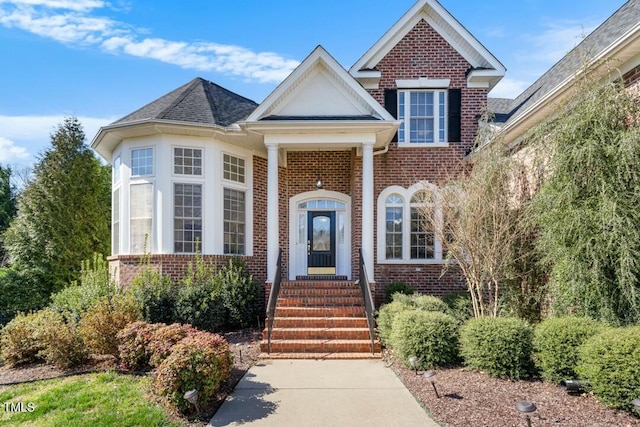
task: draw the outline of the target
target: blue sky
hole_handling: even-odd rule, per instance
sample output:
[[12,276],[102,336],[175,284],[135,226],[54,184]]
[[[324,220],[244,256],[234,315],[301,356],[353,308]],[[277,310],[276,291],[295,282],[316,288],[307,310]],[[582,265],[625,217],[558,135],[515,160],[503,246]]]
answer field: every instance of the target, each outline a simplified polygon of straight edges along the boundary
[[[291,70],[320,43],[348,70],[413,4],[416,0],[252,0],[0,0],[0,164],[21,168],[30,165],[49,144],[51,131],[67,114],[79,117],[90,141],[99,128],[129,113],[198,76],[205,78],[258,102],[264,99]],[[507,67],[507,75],[490,96],[515,97],[623,4],[625,0],[501,0],[478,2],[466,0],[439,0],[442,4]]]

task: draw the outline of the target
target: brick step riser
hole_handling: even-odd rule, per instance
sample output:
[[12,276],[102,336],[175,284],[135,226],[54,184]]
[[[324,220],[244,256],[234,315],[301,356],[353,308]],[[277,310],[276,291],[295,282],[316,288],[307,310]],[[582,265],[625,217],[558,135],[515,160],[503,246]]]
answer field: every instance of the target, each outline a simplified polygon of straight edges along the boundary
[[[313,343],[305,343],[301,341],[297,342],[281,342],[272,340],[271,345],[271,352],[278,353],[371,353],[371,344],[362,342],[330,342],[332,341]],[[268,344],[265,342],[261,342],[261,352],[268,352]],[[381,350],[380,343],[374,344],[374,352],[378,354]]]
[[289,317],[279,317],[274,319],[274,328],[368,328],[368,324],[366,318],[357,317],[339,318],[325,317],[319,318],[311,317],[305,318]]
[[314,288],[310,289],[291,289],[281,290],[279,296],[280,298],[287,297],[350,297],[362,299],[361,292],[360,290],[350,289],[319,289]]
[[287,289],[306,289],[310,288],[321,289],[353,289],[360,290],[360,286],[351,282],[312,282],[300,281],[298,282],[285,282],[281,283],[281,291]]
[[278,301],[277,306],[284,307],[363,307],[364,303],[361,299],[352,297],[302,297],[300,298],[280,298]]
[[[365,340],[369,339],[369,334],[368,329],[364,330],[355,329],[353,330],[330,330],[332,329],[311,331],[307,330],[306,331],[293,329],[278,329],[274,328],[272,332],[272,340],[356,340]],[[263,339],[267,340],[267,331],[263,330]]]
[[361,307],[276,307],[275,317],[311,317],[309,318],[317,317],[322,318],[345,317],[354,317],[359,318],[365,317],[365,310]]

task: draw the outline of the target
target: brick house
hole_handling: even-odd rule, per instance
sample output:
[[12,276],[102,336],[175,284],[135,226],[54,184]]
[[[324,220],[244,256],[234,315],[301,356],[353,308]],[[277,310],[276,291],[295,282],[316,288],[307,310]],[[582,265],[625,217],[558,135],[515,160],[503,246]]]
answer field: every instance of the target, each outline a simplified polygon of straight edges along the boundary
[[[320,289],[318,295],[341,295],[341,288],[348,288],[359,278],[360,252],[375,304],[379,305],[384,297],[384,285],[400,280],[425,293],[441,295],[457,290],[462,284],[454,273],[442,275],[444,261],[442,246],[435,235],[423,229],[413,198],[426,184],[437,186],[455,170],[473,147],[479,117],[487,105],[487,94],[504,77],[505,67],[448,12],[436,0],[420,0],[347,71],[320,45],[259,105],[200,77],[100,130],[91,146],[113,165],[113,240],[111,267],[116,268],[120,283],[127,283],[134,275],[145,250],[151,254],[151,261],[165,274],[178,278],[195,253],[197,244],[208,263],[223,264],[229,256],[242,256],[255,276],[265,284],[267,295],[278,272],[284,282],[285,294],[295,287],[311,288],[314,282]],[[334,352],[360,351],[360,346],[339,349],[310,347],[299,351],[292,347],[281,351]],[[337,306],[351,298],[359,291],[345,289],[344,299],[337,298]],[[321,316],[349,317],[344,310]],[[320,284],[318,279],[334,279]]]

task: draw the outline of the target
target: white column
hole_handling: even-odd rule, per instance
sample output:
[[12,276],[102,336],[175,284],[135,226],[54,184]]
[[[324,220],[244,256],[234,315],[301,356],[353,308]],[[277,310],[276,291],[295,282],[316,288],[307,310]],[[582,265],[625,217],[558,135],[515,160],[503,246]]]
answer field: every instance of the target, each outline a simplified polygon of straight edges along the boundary
[[268,171],[267,206],[267,281],[272,283],[275,278],[276,269],[279,247],[279,197],[278,168],[279,164],[278,159],[278,144],[267,144],[268,152]]
[[374,282],[373,255],[374,249],[374,188],[373,165],[373,143],[364,143],[362,149],[362,157],[363,161],[362,174],[362,246],[364,261],[369,281]]

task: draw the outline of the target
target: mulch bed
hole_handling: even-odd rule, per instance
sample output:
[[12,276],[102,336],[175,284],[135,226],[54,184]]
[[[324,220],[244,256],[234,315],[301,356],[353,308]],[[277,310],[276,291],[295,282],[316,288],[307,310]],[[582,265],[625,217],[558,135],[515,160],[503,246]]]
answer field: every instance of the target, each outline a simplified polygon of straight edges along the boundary
[[526,426],[526,419],[515,410],[516,403],[523,400],[534,402],[538,409],[531,417],[531,426],[596,427],[640,427],[640,420],[625,412],[610,409],[601,404],[590,394],[568,395],[558,386],[540,381],[514,381],[495,379],[484,373],[471,371],[460,368],[452,369],[439,369],[433,379],[441,397],[437,398],[430,382],[422,376],[407,368],[387,353],[385,357],[394,364],[391,367],[405,385],[422,405],[441,423],[450,427],[503,427]]

